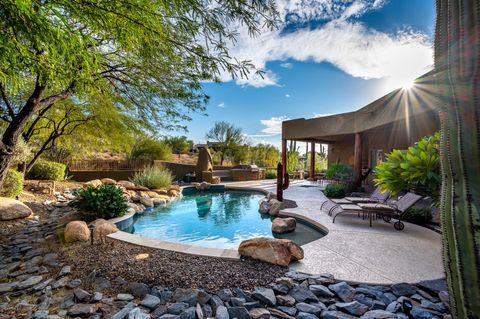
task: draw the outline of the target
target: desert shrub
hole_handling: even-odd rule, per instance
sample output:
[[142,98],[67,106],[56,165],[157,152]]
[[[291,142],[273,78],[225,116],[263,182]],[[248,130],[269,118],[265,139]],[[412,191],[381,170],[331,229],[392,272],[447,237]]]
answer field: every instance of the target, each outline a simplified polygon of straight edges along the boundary
[[125,198],[121,189],[113,185],[103,185],[97,188],[91,186],[79,190],[76,195],[76,198],[70,202],[71,206],[78,209],[82,214],[85,221],[91,221],[99,218],[108,219],[123,216],[126,212],[128,207],[126,198]]
[[324,192],[325,196],[329,198],[343,198],[347,194],[349,186],[342,184],[328,184],[325,189]]
[[353,170],[349,165],[341,163],[334,163],[330,165],[325,174],[325,178],[329,180],[336,180],[341,182],[344,184],[351,183],[354,181],[354,177]]
[[0,195],[6,197],[15,197],[19,195],[23,192],[23,180],[24,182],[23,176],[21,173],[15,170],[11,169],[9,169],[5,178],[3,186],[0,192]]
[[277,178],[277,174],[276,170],[267,170],[265,174],[265,178],[268,179],[275,179]]
[[158,168],[159,167],[147,166],[142,171],[138,172],[133,176],[132,180],[135,184],[143,186],[152,189],[167,187],[171,185],[173,180],[172,174],[169,170]]
[[142,138],[135,143],[129,154],[129,158],[133,160],[170,160],[172,156],[172,150],[170,146],[166,143],[152,138]]
[[57,181],[64,180],[65,176],[66,165],[59,163],[50,161],[42,160],[38,160],[27,174],[27,178],[29,179],[48,180],[52,180]]
[[386,160],[376,167],[374,183],[383,190],[391,190],[394,195],[402,191],[414,189],[416,193],[431,197],[435,206],[438,202],[441,183],[439,156],[439,132],[434,135],[425,137],[414,145],[410,147],[407,151],[394,150],[386,156]]
[[403,220],[412,223],[420,225],[423,225],[429,222],[432,218],[432,212],[431,208],[427,207],[412,207],[407,210],[402,217]]
[[298,170],[300,165],[299,158],[299,153],[296,151],[288,151],[287,154],[287,164],[286,162],[287,170],[288,172],[292,173]]

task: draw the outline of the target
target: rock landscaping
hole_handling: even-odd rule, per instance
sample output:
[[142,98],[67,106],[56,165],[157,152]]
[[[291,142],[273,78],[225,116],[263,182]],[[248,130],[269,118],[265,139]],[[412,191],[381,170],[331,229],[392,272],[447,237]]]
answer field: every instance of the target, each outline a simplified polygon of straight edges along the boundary
[[[60,224],[66,223],[67,216],[75,212],[69,207],[56,204],[68,202],[69,192],[54,195],[58,200],[44,204],[48,217],[42,220],[29,219],[19,225],[23,227],[12,234],[0,236],[0,318],[23,318],[46,319],[73,318],[129,318],[197,319],[212,318],[227,319],[234,318],[243,319],[278,318],[282,319],[385,318],[407,319],[450,318],[447,287],[444,280],[422,282],[414,285],[405,283],[384,286],[349,283],[337,280],[329,274],[311,275],[290,271],[286,268],[248,259],[237,261],[190,255],[141,247],[109,239],[102,244],[104,233],[116,230],[105,220],[96,220],[94,231],[94,246],[88,241],[75,242],[66,246],[61,244],[64,238]],[[248,241],[240,250],[245,255],[282,265],[303,257],[303,251],[291,241],[258,238]],[[73,222],[76,236],[90,237],[90,231],[86,224]],[[157,190],[156,195],[177,196],[180,191]],[[138,205],[132,199],[131,209],[141,209]],[[144,190],[136,191],[134,196],[141,196]],[[107,184],[113,181],[100,181]]]
[[[444,281],[426,282],[415,285],[403,283],[390,286],[378,286],[340,282],[328,274],[308,275],[252,261],[226,261],[205,257],[197,257],[173,253],[168,257],[173,259],[166,268],[175,268],[169,273],[161,272],[154,276],[149,275],[149,271],[156,271],[161,264],[141,264],[146,261],[158,260],[155,251],[148,251],[149,257],[136,262],[131,258],[116,266],[113,258],[122,258],[120,254],[107,254],[113,250],[131,256],[144,248],[125,244],[105,245],[76,244],[72,247],[59,249],[47,243],[55,241],[56,223],[51,222],[30,227],[11,237],[0,246],[1,259],[0,266],[0,318],[24,318],[47,319],[70,318],[157,318],[170,319],[237,318],[242,319],[277,318],[288,319],[349,318],[412,318],[416,319],[449,317],[448,293]],[[275,276],[262,277],[262,272]],[[260,268],[257,274],[251,271],[256,268]],[[267,280],[254,280],[256,276]],[[130,273],[133,277],[121,276]],[[97,262],[93,262],[95,252]],[[268,272],[269,267],[276,271]],[[70,267],[65,261],[72,262]]]
[[275,218],[272,222],[272,232],[280,234],[287,233],[295,231],[296,225],[296,219],[291,217],[286,217],[288,218]]
[[254,238],[242,241],[238,249],[240,255],[277,265],[288,266],[291,262],[300,260],[304,258],[304,254],[303,249],[294,242],[290,240],[260,237],[261,238]]

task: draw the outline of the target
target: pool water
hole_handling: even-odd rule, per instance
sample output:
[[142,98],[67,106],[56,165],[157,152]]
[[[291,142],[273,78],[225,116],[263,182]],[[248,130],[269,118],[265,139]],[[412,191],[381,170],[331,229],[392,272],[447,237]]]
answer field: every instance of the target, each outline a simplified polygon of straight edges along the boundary
[[258,213],[259,201],[265,196],[258,192],[228,190],[224,192],[197,192],[193,194],[185,195],[180,199],[163,206],[160,206],[147,210],[142,214],[136,214],[133,227],[128,231],[145,237],[180,243],[196,245],[207,247],[236,249],[243,240],[256,237],[270,237],[290,239],[301,245],[323,237],[324,234],[315,228],[297,220],[297,227],[294,232],[282,235],[272,234],[271,229],[271,221],[273,217]]

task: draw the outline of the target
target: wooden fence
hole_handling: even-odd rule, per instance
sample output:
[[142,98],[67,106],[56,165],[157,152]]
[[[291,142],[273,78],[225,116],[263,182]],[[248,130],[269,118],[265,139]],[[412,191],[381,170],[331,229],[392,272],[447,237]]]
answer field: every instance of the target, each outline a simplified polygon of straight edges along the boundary
[[154,161],[144,160],[73,160],[66,163],[69,171],[131,171],[140,170],[147,166],[152,165]]

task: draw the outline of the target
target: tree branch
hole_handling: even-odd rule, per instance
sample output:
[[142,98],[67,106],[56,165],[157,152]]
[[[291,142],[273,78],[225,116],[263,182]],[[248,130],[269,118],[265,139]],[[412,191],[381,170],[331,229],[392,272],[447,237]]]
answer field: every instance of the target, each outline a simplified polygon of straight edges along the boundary
[[8,114],[12,120],[15,116],[15,113],[13,108],[9,101],[8,100],[6,92],[4,87],[0,82],[0,90],[2,98],[7,108],[8,112]]

